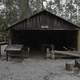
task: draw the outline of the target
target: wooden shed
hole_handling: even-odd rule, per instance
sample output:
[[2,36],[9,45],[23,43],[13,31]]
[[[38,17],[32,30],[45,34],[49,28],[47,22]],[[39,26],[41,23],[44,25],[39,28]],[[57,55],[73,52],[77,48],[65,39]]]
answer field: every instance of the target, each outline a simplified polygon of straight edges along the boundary
[[22,44],[29,47],[34,48],[41,48],[43,44],[44,45],[49,45],[53,44],[54,45],[56,50],[63,50],[63,48],[64,46],[68,48],[76,48],[74,49],[79,50],[80,46],[80,41],[79,43],[80,37],[79,27],[65,20],[58,16],[57,16],[46,10],[43,10],[33,15],[28,18],[26,18],[23,20],[16,23],[12,25],[8,28],[9,34],[9,43],[12,44]]

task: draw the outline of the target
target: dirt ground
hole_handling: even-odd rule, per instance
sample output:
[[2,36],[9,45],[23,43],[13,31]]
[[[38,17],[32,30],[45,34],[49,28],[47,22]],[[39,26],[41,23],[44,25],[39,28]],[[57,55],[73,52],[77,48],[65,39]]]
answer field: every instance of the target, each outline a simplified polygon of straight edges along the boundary
[[[5,59],[5,56],[4,57],[4,58],[1,58],[0,61],[0,80],[80,80],[80,72],[76,73],[74,72],[76,71],[66,71],[65,68],[65,63],[70,62],[74,62],[74,60],[72,60],[66,59],[68,60],[62,59],[53,60],[45,59],[38,59],[40,58],[30,59],[32,58],[25,59],[22,61],[18,59],[14,59],[13,61],[13,59],[8,61],[8,63]],[[3,50],[4,49],[4,45],[2,48],[2,55],[5,55],[5,54]]]

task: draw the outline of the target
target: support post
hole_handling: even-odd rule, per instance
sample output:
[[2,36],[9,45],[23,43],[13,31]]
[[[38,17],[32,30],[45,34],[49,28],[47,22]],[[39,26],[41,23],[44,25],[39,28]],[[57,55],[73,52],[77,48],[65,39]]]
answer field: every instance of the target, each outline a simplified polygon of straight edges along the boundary
[[49,48],[46,48],[46,58],[49,58],[50,57],[50,53]]
[[77,41],[77,46],[79,52],[80,50],[80,29],[78,32]]
[[28,54],[28,58],[30,53],[30,48],[29,47],[27,48]]
[[6,52],[6,59],[8,62],[8,52]]
[[54,59],[55,57],[55,52],[52,48],[51,53],[51,59]]
[[0,46],[0,58],[1,56],[1,44]]
[[11,45],[12,44],[11,37],[11,31],[9,31],[8,34],[8,44]]
[[51,58],[54,59],[55,58],[54,54],[55,56],[54,45],[51,45]]

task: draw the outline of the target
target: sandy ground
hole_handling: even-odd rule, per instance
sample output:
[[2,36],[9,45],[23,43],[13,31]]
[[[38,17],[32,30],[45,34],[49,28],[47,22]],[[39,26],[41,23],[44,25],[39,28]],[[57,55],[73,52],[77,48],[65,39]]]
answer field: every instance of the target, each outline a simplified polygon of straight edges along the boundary
[[[52,60],[46,59],[48,60],[44,59],[30,59],[32,58],[25,59],[22,61],[16,59],[14,60],[9,60],[8,63],[5,59],[4,57],[4,59],[0,59],[0,80],[80,80],[80,72],[76,73],[73,71],[66,71],[65,68],[65,64],[66,62],[70,62],[72,61],[73,63],[73,60],[63,60],[65,59],[61,60],[60,59],[58,60]],[[2,55],[5,55],[4,50],[3,52],[4,47],[3,45],[2,50]]]

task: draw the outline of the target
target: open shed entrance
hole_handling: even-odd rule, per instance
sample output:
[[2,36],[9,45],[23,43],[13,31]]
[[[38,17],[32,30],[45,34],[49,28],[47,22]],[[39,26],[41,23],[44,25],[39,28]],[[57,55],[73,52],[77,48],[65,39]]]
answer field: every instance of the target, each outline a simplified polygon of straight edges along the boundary
[[14,31],[13,37],[14,36],[13,38],[12,36],[13,41],[12,39],[13,43],[21,44],[25,44],[23,45],[27,46],[31,48],[31,50],[36,51],[41,51],[44,46],[44,48],[47,47],[43,45],[49,45],[53,44],[54,45],[56,50],[62,50],[60,51],[65,50],[64,47],[64,46],[69,49],[73,48],[77,49],[77,31],[75,30],[26,30],[24,31]]

